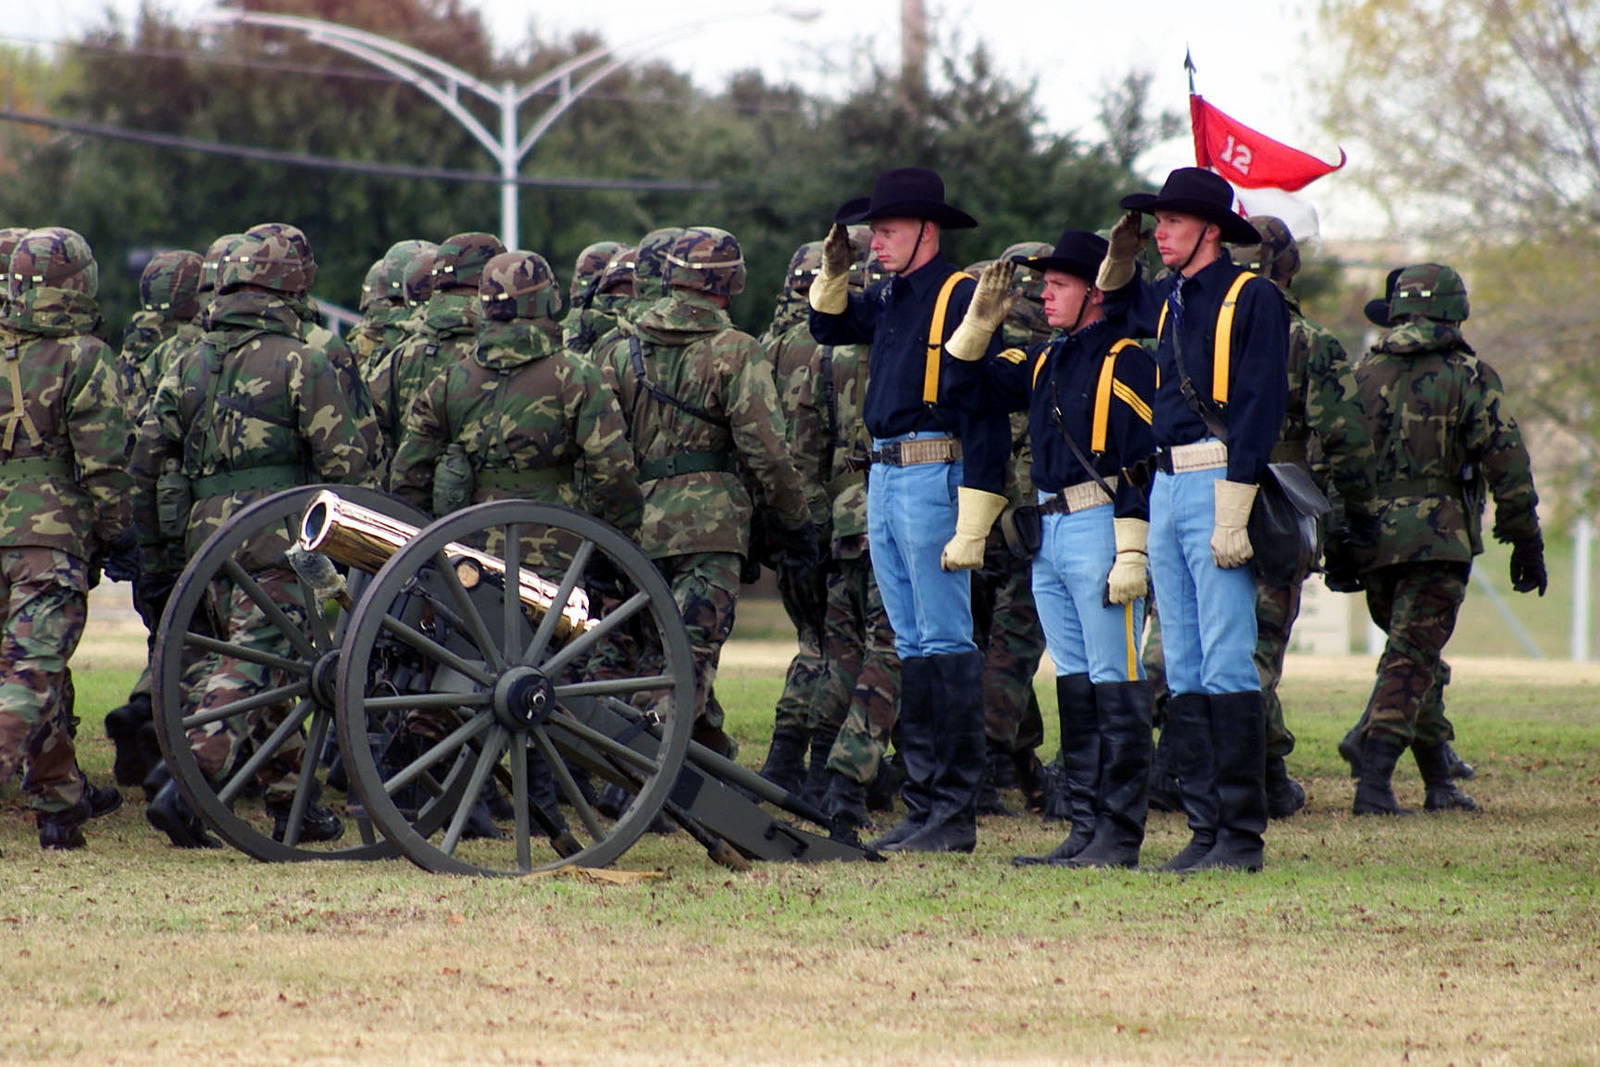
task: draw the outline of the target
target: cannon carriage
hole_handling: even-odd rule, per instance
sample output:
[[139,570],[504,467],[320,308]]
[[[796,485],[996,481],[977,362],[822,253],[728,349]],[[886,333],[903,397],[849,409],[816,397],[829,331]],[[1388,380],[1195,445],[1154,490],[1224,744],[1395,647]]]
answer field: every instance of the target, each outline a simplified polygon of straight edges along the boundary
[[[753,860],[817,861],[875,858],[847,833],[833,833],[823,813],[691,739],[694,683],[689,642],[670,589],[649,559],[619,531],[588,515],[553,505],[511,500],[476,505],[432,522],[390,496],[346,486],[308,486],[279,493],[243,508],[209,538],[182,573],[161,622],[153,671],[158,734],[169,768],[193,810],[224,841],[263,861],[406,857],[430,871],[514,876],[567,865],[604,866],[616,861],[659,818],[683,827],[714,861],[741,870]],[[301,831],[316,804],[338,813],[347,826],[337,841]]]

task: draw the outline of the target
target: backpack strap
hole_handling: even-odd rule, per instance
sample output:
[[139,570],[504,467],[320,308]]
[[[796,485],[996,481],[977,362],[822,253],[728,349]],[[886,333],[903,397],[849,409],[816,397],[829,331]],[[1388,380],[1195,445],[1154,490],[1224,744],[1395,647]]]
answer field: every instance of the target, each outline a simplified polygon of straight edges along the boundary
[[969,277],[965,272],[955,271],[943,283],[936,301],[927,344],[923,392],[922,396],[925,403],[932,405],[937,403],[944,328],[950,299],[957,284],[963,279]]

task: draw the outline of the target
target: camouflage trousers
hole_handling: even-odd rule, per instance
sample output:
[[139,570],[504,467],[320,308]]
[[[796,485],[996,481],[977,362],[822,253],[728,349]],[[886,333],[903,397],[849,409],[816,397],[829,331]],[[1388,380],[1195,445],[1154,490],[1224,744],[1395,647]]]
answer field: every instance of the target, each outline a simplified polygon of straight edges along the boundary
[[87,615],[88,564],[63,551],[39,547],[0,549],[0,608],[5,614],[0,630],[0,785],[22,769],[21,792],[38,811],[62,811],[75,805],[83,795],[85,781],[77,764],[72,716],[71,679],[68,663],[80,640]]
[[986,549],[984,568],[974,573],[972,599],[976,643],[985,653],[983,684],[986,737],[992,747],[1011,754],[1034,749],[1043,741],[1043,722],[1033,683],[1047,644],[1032,593],[1032,561],[1017,560],[998,537]]
[[876,776],[895,724],[901,665],[890,626],[867,554],[836,560],[829,576],[824,638],[827,670],[816,691],[812,726],[840,727],[828,757],[827,768],[863,784],[870,784]]
[[[1285,654],[1300,607],[1301,587],[1298,583],[1291,587],[1271,586],[1258,582],[1256,588],[1257,642],[1252,655],[1260,677],[1266,716],[1265,732],[1267,757],[1285,757],[1294,750],[1295,739],[1285,722],[1282,705],[1276,691],[1281,678]],[[1147,639],[1140,660],[1154,688],[1155,725],[1161,725],[1163,711],[1170,694],[1167,688],[1159,614],[1153,600],[1146,626]]]
[[[188,733],[189,745],[202,772],[215,782],[229,766],[245,736],[255,743],[266,739],[293,710],[298,701],[284,700],[194,727]],[[295,651],[288,637],[254,599],[229,580],[217,580],[208,591],[208,603],[226,642],[272,656],[294,659]],[[221,709],[290,682],[283,670],[235,656],[209,652],[193,672],[199,694],[191,697],[200,713]],[[269,805],[292,798],[306,749],[303,731],[293,731],[256,775]],[[296,574],[283,566],[257,570],[250,576],[294,625],[304,627],[306,620]]]
[[709,729],[720,730],[723,724],[722,708],[713,697],[712,691],[722,648],[733,629],[742,558],[737,553],[719,552],[677,555],[659,558],[654,561],[671,588],[689,636],[696,686],[695,722]]
[[782,604],[797,633],[798,649],[786,672],[784,687],[775,708],[774,729],[792,728],[804,730],[807,726],[816,689],[826,675],[828,668],[818,620],[807,617],[792,589],[780,574],[778,586]]
[[1377,568],[1364,576],[1368,609],[1372,621],[1387,633],[1387,641],[1377,667],[1377,677],[1365,716],[1365,732],[1387,734],[1406,744],[1435,745],[1451,739],[1454,734],[1444,716],[1442,693],[1450,675],[1441,653],[1452,633],[1466,590],[1470,567],[1459,563],[1414,563]]

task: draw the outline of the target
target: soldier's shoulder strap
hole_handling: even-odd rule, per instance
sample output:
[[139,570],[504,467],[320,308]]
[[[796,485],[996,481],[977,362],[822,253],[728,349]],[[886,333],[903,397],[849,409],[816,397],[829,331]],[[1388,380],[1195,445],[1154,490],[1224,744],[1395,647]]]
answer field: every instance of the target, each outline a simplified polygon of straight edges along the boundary
[[[637,334],[628,337],[631,369],[636,380],[644,391],[648,391],[657,402],[674,407],[693,417],[724,429],[731,428],[730,419],[715,414],[670,393],[646,375],[643,359],[643,342]],[[639,397],[636,393],[635,408]]]
[[1131,408],[1138,417],[1148,424],[1152,421],[1152,413],[1148,403],[1124,383],[1116,379],[1114,371],[1118,355],[1127,348],[1137,345],[1137,340],[1130,338],[1121,338],[1112,345],[1103,360],[1097,379],[1091,433],[1091,451],[1104,452],[1107,446],[1110,404],[1113,394]]
[[[1232,334],[1237,304],[1243,288],[1255,275],[1247,271],[1241,271],[1232,281],[1219,308],[1213,355],[1212,399],[1221,405],[1227,403],[1231,360]],[[1167,315],[1167,304],[1163,302],[1158,319],[1157,338],[1163,333]]]

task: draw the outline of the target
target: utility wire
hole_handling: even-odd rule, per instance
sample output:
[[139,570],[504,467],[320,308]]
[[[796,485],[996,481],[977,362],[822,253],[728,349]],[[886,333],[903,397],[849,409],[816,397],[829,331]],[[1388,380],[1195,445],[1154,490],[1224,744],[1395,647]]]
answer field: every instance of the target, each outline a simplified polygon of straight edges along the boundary
[[[95,123],[25,114],[0,108],[0,121],[14,122],[133,143],[317,169],[342,171],[382,177],[490,184],[499,184],[505,179],[488,172],[356,161],[213,142]],[[512,180],[519,186],[538,188],[654,192],[706,192],[719,190],[720,183],[671,180],[539,177],[518,175]]]

